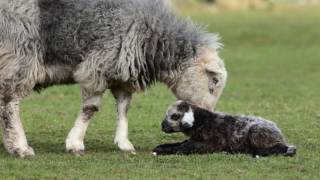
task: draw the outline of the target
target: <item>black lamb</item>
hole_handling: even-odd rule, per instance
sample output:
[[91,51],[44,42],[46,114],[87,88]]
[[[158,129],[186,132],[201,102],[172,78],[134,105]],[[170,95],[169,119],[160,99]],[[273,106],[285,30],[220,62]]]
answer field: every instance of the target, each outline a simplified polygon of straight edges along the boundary
[[287,143],[279,128],[273,122],[254,116],[238,116],[228,115],[223,113],[211,112],[188,103],[184,101],[179,101],[168,109],[165,119],[162,124],[162,130],[167,133],[182,132],[187,136],[191,138],[179,143],[158,145],[153,151],[153,155],[160,155],[179,154],[183,155],[196,154],[201,154],[217,152],[224,152],[232,154],[241,153],[250,154],[254,156],[266,156],[276,154],[287,156],[294,156],[296,153],[296,147]]

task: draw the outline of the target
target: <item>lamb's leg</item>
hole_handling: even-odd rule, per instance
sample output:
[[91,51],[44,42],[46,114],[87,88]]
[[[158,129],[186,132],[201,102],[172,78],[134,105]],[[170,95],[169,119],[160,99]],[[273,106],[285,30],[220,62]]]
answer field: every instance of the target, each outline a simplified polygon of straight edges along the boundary
[[274,154],[279,154],[287,156],[294,156],[296,152],[296,148],[294,146],[288,145],[287,144],[280,130],[273,124],[256,124],[251,127],[248,134],[248,138],[250,145],[250,150],[253,155],[266,156]]
[[157,155],[162,155],[179,154],[183,155],[196,154],[200,154],[204,152],[205,152],[204,146],[202,143],[193,141],[191,140],[187,140],[181,143],[167,144],[165,144],[161,145],[156,147],[153,151],[154,154]]
[[10,154],[15,154],[21,157],[29,156],[33,156],[34,154],[34,150],[28,145],[23,126],[20,119],[19,110],[19,99],[14,99],[9,102],[0,102],[0,118],[1,124],[3,128],[3,139],[4,145],[7,150]]
[[155,149],[159,149],[170,148],[179,146],[187,141],[182,141],[184,142],[172,143],[166,144],[162,144],[156,147]]
[[295,146],[283,144],[278,144],[274,146],[269,148],[257,148],[253,151],[253,155],[256,156],[256,155],[261,156],[266,156],[275,154],[276,155],[293,156],[296,154],[296,150]]
[[90,120],[96,111],[98,111],[101,104],[101,102],[102,94],[89,95],[85,90],[82,90],[82,109],[77,118],[74,124],[74,126],[70,131],[66,139],[66,150],[72,152],[75,156],[84,155],[85,146],[84,145],[84,139],[88,125],[89,125]]
[[135,150],[134,147],[128,138],[128,121],[127,114],[131,99],[132,95],[131,93],[126,92],[119,90],[112,90],[112,92],[117,102],[117,110],[118,116],[116,132],[114,140],[114,143],[118,145],[118,146],[121,150],[135,154]]

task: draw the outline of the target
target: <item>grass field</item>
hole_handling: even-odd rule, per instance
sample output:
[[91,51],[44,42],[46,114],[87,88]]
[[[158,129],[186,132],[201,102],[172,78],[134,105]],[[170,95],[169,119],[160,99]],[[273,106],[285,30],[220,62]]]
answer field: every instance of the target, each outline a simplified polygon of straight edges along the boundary
[[[185,137],[178,135],[166,135],[160,131],[160,124],[168,105],[175,101],[174,97],[165,86],[158,84],[143,94],[135,94],[129,114],[129,121],[130,138],[136,147],[138,154],[133,156],[119,151],[113,142],[116,117],[113,97],[108,93],[104,96],[103,108],[95,117],[90,125],[86,139],[86,155],[82,157],[75,157],[65,152],[64,145],[65,138],[75,119],[80,105],[79,90],[78,86],[68,86],[52,87],[39,94],[34,93],[22,102],[22,115],[29,143],[36,150],[35,158],[21,159],[9,156],[0,142],[0,179],[152,179],[302,179],[320,179],[320,173],[320,70],[320,10],[316,8],[307,8],[303,9],[289,9],[285,11],[276,9],[271,12],[262,11],[250,12],[199,13],[193,10],[191,16],[196,21],[208,25],[209,30],[213,32],[219,32],[223,39],[226,48],[220,54],[225,60],[229,75],[228,84],[218,105],[217,110],[231,113],[252,114],[261,116],[276,121],[291,143],[295,144],[299,150],[295,158],[273,157],[255,159],[245,155],[227,155],[221,154],[182,156],[152,157],[151,150],[160,143],[179,141]],[[187,15],[188,11],[184,9],[183,14]]]

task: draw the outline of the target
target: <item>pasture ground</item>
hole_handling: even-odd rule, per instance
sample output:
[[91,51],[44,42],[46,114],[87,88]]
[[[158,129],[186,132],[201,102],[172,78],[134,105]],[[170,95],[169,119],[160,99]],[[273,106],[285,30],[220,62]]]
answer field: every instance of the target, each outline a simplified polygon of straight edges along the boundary
[[80,106],[79,90],[78,86],[63,86],[49,88],[40,94],[34,93],[22,102],[22,115],[29,143],[34,149],[37,155],[33,158],[21,159],[7,155],[0,141],[0,179],[144,179],[294,179],[320,179],[320,173],[320,69],[320,8],[310,7],[302,8],[276,9],[270,11],[205,13],[185,8],[181,14],[188,15],[196,21],[208,25],[209,31],[219,32],[225,45],[221,55],[225,60],[229,75],[229,80],[223,95],[217,107],[218,111],[239,114],[253,114],[274,120],[280,127],[291,143],[295,144],[299,150],[295,158],[273,157],[254,159],[246,155],[227,155],[221,154],[182,156],[152,157],[151,150],[160,143],[180,141],[185,138],[181,135],[166,135],[160,131],[160,123],[169,104],[175,101],[174,97],[165,86],[158,84],[145,92],[134,96],[129,115],[130,138],[138,152],[137,156],[120,152],[113,143],[114,132],[116,119],[114,100],[110,93],[106,93],[101,111],[97,114],[90,125],[85,141],[86,145],[86,155],[82,157],[75,157],[65,152],[64,143],[67,134],[73,124]]

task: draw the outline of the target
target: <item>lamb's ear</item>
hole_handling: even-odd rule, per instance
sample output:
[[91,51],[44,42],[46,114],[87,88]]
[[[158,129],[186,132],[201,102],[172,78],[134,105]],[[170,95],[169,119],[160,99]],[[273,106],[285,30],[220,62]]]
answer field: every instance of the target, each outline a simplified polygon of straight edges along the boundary
[[181,102],[178,106],[178,111],[181,112],[187,112],[189,109],[189,104],[186,102],[185,101]]

